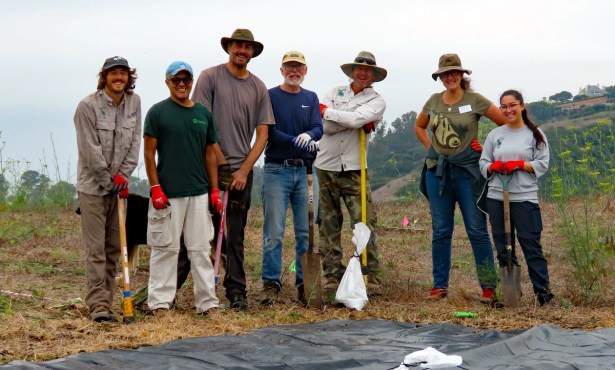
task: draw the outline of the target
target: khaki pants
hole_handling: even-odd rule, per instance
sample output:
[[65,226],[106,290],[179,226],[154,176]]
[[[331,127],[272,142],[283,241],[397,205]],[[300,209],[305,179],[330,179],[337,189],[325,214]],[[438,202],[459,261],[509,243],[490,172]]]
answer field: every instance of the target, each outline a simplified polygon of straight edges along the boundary
[[83,240],[85,248],[85,273],[88,290],[85,301],[90,311],[99,306],[112,307],[115,284],[116,266],[120,252],[119,229],[119,219],[117,207],[117,196],[113,194],[102,196],[95,196],[79,192],[78,196],[81,213]]
[[213,266],[209,257],[214,231],[208,204],[208,193],[200,196],[176,198],[169,199],[170,206],[162,210],[156,210],[150,202],[148,217],[148,243],[152,248],[150,259],[150,275],[148,287],[148,306],[150,310],[161,308],[166,309],[170,308],[176,293],[177,285],[177,266],[181,235],[183,234],[191,266],[194,285],[195,303],[197,313],[204,312],[213,307],[217,307],[219,302],[216,296]]

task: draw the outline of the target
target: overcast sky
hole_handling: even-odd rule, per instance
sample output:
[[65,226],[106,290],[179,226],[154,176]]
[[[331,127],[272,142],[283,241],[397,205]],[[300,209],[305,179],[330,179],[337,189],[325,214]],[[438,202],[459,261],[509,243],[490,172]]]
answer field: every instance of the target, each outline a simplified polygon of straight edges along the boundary
[[505,89],[516,88],[523,92],[528,103],[564,90],[577,94],[580,87],[590,84],[615,85],[615,49],[613,45],[615,1],[536,0],[500,1],[487,0],[311,1],[175,1],[139,0],[135,1],[37,0],[12,1],[0,0],[0,31],[3,49],[0,67],[0,141],[5,171],[8,159],[19,160],[22,166],[28,161],[31,169],[40,170],[43,160],[49,165],[51,178],[56,181],[51,142],[53,136],[62,179],[74,180],[77,152],[73,117],[78,101],[96,89],[97,75],[106,57],[117,55],[124,56],[139,74],[135,91],[141,96],[143,118],[151,105],[167,97],[169,92],[163,82],[165,69],[173,60],[184,60],[191,64],[197,74],[204,68],[226,62],[228,57],[220,45],[220,37],[231,35],[235,28],[249,28],[264,46],[264,53],[250,62],[249,69],[271,87],[281,83],[279,67],[283,53],[291,49],[305,53],[309,68],[303,87],[315,91],[320,97],[331,87],[349,82],[338,66],[352,61],[360,50],[369,50],[375,54],[378,65],[388,69],[388,78],[374,86],[387,100],[386,121],[391,122],[406,112],[419,110],[432,93],[443,90],[442,85],[430,79],[441,54],[454,52],[460,55],[464,67],[472,70],[473,88],[495,102]]

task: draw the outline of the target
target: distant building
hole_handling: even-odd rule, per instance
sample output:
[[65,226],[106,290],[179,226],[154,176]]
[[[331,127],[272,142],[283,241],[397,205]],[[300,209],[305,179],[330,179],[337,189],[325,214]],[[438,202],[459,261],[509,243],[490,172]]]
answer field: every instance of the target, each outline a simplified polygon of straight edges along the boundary
[[598,85],[587,85],[586,87],[582,88],[579,89],[579,93],[576,95],[584,95],[589,97],[590,98],[598,97],[603,96],[607,94],[607,91],[603,89]]
[[597,97],[591,98],[583,100],[569,102],[556,106],[556,110],[563,111],[568,111],[575,110],[583,106],[592,106],[598,104],[602,104],[607,103],[607,96],[599,96]]

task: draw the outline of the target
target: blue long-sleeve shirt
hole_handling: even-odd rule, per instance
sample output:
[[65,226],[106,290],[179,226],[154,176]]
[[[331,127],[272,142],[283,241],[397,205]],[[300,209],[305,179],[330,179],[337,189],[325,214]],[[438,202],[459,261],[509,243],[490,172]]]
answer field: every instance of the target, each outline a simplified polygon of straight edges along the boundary
[[269,160],[299,159],[314,160],[315,154],[304,152],[293,147],[293,140],[298,134],[307,133],[313,140],[317,141],[321,138],[323,133],[318,98],[314,92],[303,88],[297,93],[290,93],[283,90],[278,86],[273,88],[269,89],[269,93],[275,119],[275,124],[269,126],[269,131],[268,142],[265,151],[265,162]]

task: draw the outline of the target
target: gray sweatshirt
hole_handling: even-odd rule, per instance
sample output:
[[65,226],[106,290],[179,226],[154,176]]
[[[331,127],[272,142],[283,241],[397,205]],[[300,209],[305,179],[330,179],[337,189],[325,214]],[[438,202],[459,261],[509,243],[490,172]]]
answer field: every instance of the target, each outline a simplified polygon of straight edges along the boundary
[[[488,179],[488,198],[499,200],[503,200],[503,187],[502,182],[496,174],[489,175],[487,169],[494,162],[499,160],[503,162],[515,160],[523,160],[530,163],[534,170],[534,173],[518,170],[513,173],[509,184],[510,202],[518,202],[529,201],[538,204],[538,188],[537,179],[545,174],[548,169],[549,159],[549,149],[547,139],[542,131],[545,142],[537,150],[532,132],[527,126],[516,129],[512,129],[505,125],[496,128],[490,132],[483,146],[483,151],[479,162],[480,170],[483,176]],[[504,181],[507,176],[500,175]]]

